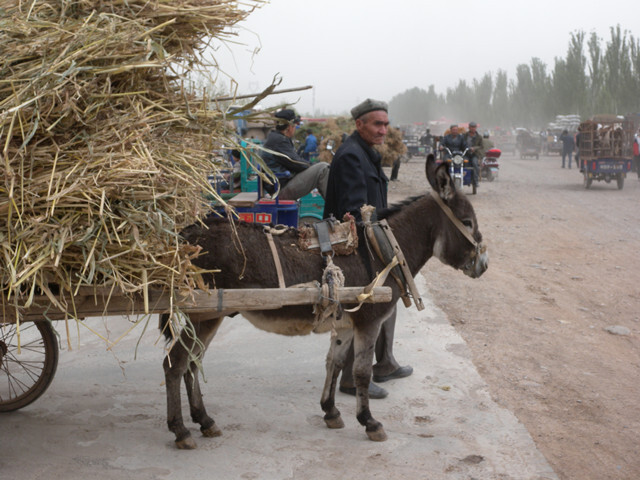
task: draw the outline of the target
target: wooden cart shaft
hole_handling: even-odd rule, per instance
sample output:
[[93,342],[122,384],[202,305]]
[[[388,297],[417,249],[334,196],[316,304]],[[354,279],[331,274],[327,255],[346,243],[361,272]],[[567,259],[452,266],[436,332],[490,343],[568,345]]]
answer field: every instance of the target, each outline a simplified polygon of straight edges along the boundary
[[[298,305],[313,305],[319,302],[321,290],[313,285],[303,287],[246,289],[214,289],[207,291],[195,291],[191,297],[171,303],[171,296],[166,291],[149,290],[147,302],[142,295],[128,296],[121,294],[109,296],[109,289],[84,288],[72,299],[68,296],[57,296],[55,304],[46,296],[36,296],[32,305],[22,313],[22,321],[31,321],[43,319],[60,320],[74,316],[78,318],[105,316],[152,314],[165,313],[171,311],[172,306],[177,306],[182,311],[190,313],[199,313],[246,310],[269,310]],[[358,296],[363,293],[364,287],[343,287],[338,289],[338,297],[341,304],[359,304]],[[392,297],[391,287],[380,286],[372,288],[371,295],[364,300],[365,303],[383,303],[391,301]],[[15,309],[4,301],[4,323],[15,323]]]

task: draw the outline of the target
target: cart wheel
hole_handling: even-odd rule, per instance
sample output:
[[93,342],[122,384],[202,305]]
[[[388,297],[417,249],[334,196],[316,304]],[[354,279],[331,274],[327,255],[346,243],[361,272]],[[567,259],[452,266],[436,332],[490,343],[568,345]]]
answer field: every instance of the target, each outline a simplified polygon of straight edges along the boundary
[[617,186],[619,190],[622,190],[624,186],[624,177],[622,174],[618,174],[617,177]]
[[472,194],[474,194],[474,196],[477,192],[477,185],[473,184],[472,187]]
[[583,184],[585,188],[585,189],[589,189],[591,187],[592,183],[592,179],[587,172],[584,172],[584,179]]
[[20,326],[20,353],[18,353],[18,333],[16,324],[0,324],[0,412],[8,412],[17,410],[30,404],[46,391],[53,379],[56,370],[58,359],[58,345],[56,335],[50,321],[23,322]]

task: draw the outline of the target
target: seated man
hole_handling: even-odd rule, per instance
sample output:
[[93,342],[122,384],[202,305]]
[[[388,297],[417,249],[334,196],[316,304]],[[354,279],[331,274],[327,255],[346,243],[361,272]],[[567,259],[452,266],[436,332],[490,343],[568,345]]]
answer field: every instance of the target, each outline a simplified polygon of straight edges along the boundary
[[[321,162],[311,165],[296,153],[292,139],[300,120],[292,109],[282,109],[275,114],[277,123],[275,129],[268,134],[264,147],[268,151],[262,152],[262,157],[269,168],[279,177],[280,187],[279,198],[283,200],[297,200],[317,188],[322,197],[325,197],[329,172],[329,163]],[[283,174],[291,174],[287,178]]]

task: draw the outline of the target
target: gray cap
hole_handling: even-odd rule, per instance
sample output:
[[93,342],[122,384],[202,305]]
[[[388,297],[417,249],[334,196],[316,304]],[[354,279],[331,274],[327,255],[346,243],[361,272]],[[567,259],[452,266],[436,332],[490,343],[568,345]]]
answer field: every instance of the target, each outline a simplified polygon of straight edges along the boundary
[[469,124],[469,127],[477,127],[477,123],[475,121],[471,121]]
[[382,110],[383,111],[388,112],[388,106],[386,102],[370,99],[369,98],[364,101],[355,107],[351,109],[351,114],[354,120],[356,120],[365,114],[374,111]]

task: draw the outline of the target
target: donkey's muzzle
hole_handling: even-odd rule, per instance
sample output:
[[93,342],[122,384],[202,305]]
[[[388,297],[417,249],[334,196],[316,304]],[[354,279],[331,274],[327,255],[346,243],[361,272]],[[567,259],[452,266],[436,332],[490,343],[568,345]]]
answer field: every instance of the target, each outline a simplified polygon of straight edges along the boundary
[[478,278],[487,270],[488,266],[489,259],[486,245],[484,243],[480,243],[474,252],[472,252],[470,261],[462,269],[464,273],[472,278]]

